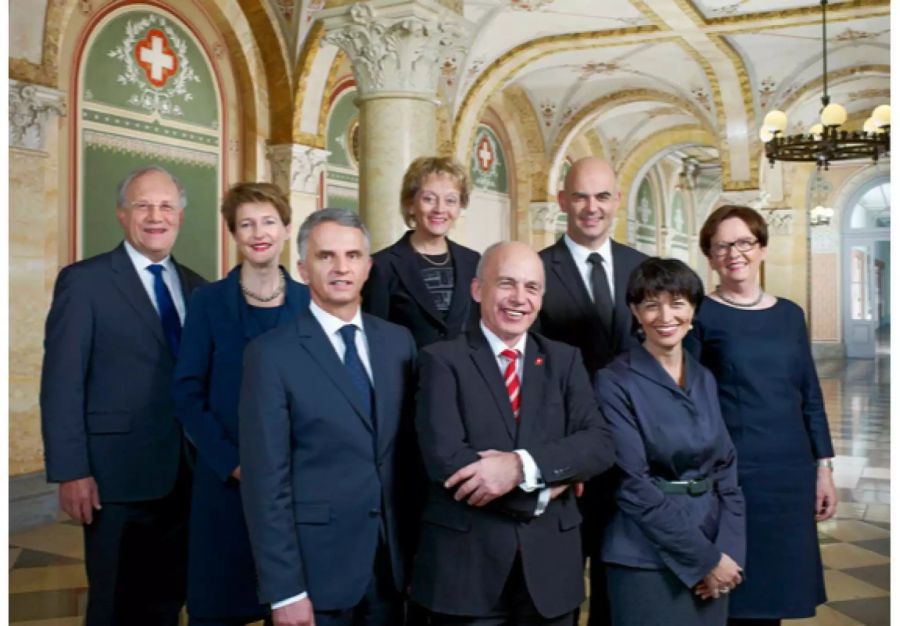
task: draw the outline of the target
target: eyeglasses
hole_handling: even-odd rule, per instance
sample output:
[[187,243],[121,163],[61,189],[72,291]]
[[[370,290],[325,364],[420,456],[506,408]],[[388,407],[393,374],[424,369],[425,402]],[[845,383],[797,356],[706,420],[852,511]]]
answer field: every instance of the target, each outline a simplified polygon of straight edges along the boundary
[[733,247],[740,252],[747,252],[754,248],[758,243],[757,239],[742,238],[732,242],[721,242],[711,246],[711,252],[714,257],[723,257],[727,255],[732,247]]
[[172,214],[180,208],[168,202],[164,202],[157,204],[142,201],[132,202],[130,206],[132,210],[144,213],[151,212],[153,209],[158,207],[161,213],[166,214]]

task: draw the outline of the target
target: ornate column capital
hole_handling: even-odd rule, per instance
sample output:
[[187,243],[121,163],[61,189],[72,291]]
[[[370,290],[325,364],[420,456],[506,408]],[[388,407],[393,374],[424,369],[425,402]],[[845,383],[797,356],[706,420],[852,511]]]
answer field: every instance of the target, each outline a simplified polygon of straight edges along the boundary
[[433,99],[436,95],[440,73],[440,53],[448,49],[463,52],[468,40],[467,24],[462,17],[433,0],[373,0],[321,12],[320,17],[326,29],[325,42],[339,47],[349,56],[360,97],[364,99],[375,95],[393,92]]
[[540,230],[548,232],[552,232],[556,229],[557,220],[561,212],[560,208],[556,202],[531,202],[528,207],[531,226],[533,230]]
[[271,168],[273,183],[280,187],[285,193],[297,192],[314,194],[318,192],[318,179],[325,166],[330,151],[299,144],[281,144],[267,147],[267,155]]
[[57,90],[38,85],[13,80],[9,80],[9,146],[34,150],[43,150],[46,136],[46,127],[52,113],[60,116],[66,114],[65,94]]

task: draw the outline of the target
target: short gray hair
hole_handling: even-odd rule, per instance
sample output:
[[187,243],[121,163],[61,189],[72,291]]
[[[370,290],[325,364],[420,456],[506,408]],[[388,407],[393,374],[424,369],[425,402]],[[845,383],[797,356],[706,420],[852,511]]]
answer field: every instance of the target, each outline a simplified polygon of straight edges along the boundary
[[155,165],[150,165],[141,167],[131,171],[119,184],[117,188],[117,207],[125,209],[126,203],[125,195],[128,188],[134,180],[146,174],[153,172],[159,172],[168,176],[175,185],[178,191],[180,207],[185,208],[187,204],[187,199],[185,189],[179,180],[170,172],[161,166]]
[[370,235],[368,230],[358,214],[348,209],[338,208],[323,208],[312,213],[303,222],[298,232],[297,239],[298,252],[300,261],[305,261],[309,236],[312,230],[321,223],[332,222],[345,227],[355,228],[361,231],[365,240],[366,252],[369,253],[371,248]]

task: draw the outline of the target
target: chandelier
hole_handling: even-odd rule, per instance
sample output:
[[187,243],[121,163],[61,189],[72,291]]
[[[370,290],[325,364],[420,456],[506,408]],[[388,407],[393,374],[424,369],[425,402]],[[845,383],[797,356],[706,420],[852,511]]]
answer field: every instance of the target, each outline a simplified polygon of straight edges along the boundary
[[827,65],[826,0],[821,0],[822,20],[822,77],[823,85],[822,106],[820,117],[821,123],[814,124],[805,134],[784,135],[788,122],[786,114],[778,109],[767,112],[759,133],[760,140],[765,144],[765,154],[772,166],[777,161],[815,162],[819,168],[828,170],[829,162],[863,158],[870,158],[875,162],[890,151],[890,105],[884,104],[876,107],[864,125],[862,131],[847,131],[840,128],[847,118],[847,113],[843,106],[831,102],[828,94]]

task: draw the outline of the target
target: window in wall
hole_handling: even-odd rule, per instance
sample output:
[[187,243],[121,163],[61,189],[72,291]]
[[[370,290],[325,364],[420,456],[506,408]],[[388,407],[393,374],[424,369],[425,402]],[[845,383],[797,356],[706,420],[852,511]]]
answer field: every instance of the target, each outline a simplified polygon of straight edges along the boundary
[[851,229],[890,228],[890,182],[886,182],[872,188],[866,192],[852,210],[850,224]]

